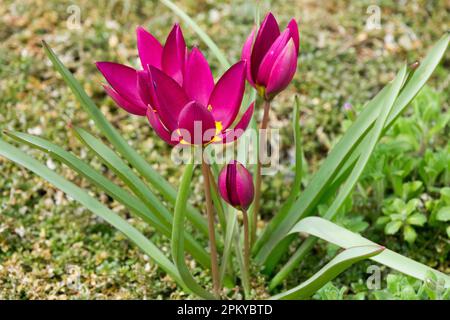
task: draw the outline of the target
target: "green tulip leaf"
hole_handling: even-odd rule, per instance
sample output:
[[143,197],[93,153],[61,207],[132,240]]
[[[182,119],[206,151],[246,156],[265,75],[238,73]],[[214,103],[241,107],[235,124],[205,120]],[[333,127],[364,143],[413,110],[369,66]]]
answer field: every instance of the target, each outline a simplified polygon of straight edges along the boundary
[[[306,233],[324,240],[345,249],[357,246],[368,246],[372,245],[381,246],[375,243],[332,222],[323,218],[317,217],[308,217],[303,219],[294,226],[290,233]],[[414,278],[424,281],[426,280],[430,272],[436,275],[436,277],[443,279],[446,288],[450,288],[450,277],[443,273],[392,251],[387,248],[378,255],[370,258],[370,259]]]
[[270,299],[275,300],[306,299],[311,296],[328,282],[332,280],[355,263],[360,261],[377,255],[382,252],[385,248],[374,245],[369,245],[367,246],[351,247],[340,253],[327,264],[319,271],[306,281],[299,285],[287,291],[271,297]]
[[[62,148],[40,137],[18,132],[8,132],[4,133],[15,140],[26,144],[45,152],[83,176],[99,188],[104,191],[114,199],[121,203],[137,216],[150,225],[152,225],[156,230],[170,239],[171,235],[171,227],[161,221],[159,215],[150,210],[141,200],[113,183],[108,179],[71,153],[66,151]],[[209,256],[204,248],[190,235],[186,232],[186,248],[192,254],[193,258],[205,267],[209,269],[210,263]]]
[[18,149],[0,139],[0,155],[24,167],[40,176],[62,191],[101,218],[110,224],[119,231],[123,233],[129,240],[133,242],[149,256],[160,267],[166,272],[178,283],[184,288],[188,290],[181,279],[180,275],[172,262],[149,240],[141,233],[124,219],[92,197],[85,191],[54,172],[47,167]]

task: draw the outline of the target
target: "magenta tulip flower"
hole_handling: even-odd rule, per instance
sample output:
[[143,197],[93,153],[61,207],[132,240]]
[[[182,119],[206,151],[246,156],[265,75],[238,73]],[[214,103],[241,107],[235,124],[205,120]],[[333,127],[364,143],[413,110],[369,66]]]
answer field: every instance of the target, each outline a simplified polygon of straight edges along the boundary
[[175,79],[156,67],[150,65],[146,73],[139,73],[139,92],[144,103],[152,106],[147,113],[148,120],[157,133],[163,140],[172,145],[180,144],[191,145],[205,145],[211,143],[226,143],[236,140],[246,129],[253,113],[253,103],[247,110],[233,129],[230,128],[238,115],[244,92],[246,63],[242,61],[235,64],[215,83],[207,61],[199,49],[194,48],[187,58],[182,86]]
[[109,85],[104,85],[106,92],[121,108],[134,115],[145,116],[147,112],[148,106],[141,98],[138,88],[138,75],[146,72],[149,65],[162,71],[176,81],[179,85],[183,85],[184,72],[187,55],[187,50],[185,42],[180,26],[175,24],[168,36],[164,46],[151,34],[142,27],[136,28],[137,40],[137,44],[139,56],[143,70],[139,70],[120,64],[112,62],[97,62],[96,65],[107,81]]
[[218,183],[219,193],[223,199],[235,208],[246,211],[252,202],[254,197],[254,189],[252,176],[248,170],[240,163],[234,160],[233,160],[223,168],[219,174]]
[[296,71],[299,48],[299,33],[297,24],[294,18],[291,20],[284,31],[280,32],[278,24],[272,13],[269,13],[263,21],[255,39],[255,27],[247,39],[243,47],[242,54],[242,59],[248,61],[247,70],[247,79],[252,86],[256,88],[260,96],[267,100],[271,100],[277,94],[286,88],[293,78]]

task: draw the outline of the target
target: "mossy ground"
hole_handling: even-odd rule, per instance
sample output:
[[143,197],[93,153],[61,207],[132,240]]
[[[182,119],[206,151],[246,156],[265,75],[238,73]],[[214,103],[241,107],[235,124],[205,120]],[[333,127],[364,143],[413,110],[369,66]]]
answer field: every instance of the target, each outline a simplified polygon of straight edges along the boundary
[[[178,183],[180,172],[168,159],[170,150],[152,131],[144,118],[132,117],[116,107],[101,88],[102,77],[95,69],[94,61],[109,60],[137,66],[137,56],[134,31],[137,25],[143,25],[161,40],[179,18],[157,1],[77,1],[35,0],[17,1],[3,0],[0,11],[0,128],[38,134],[74,152],[113,180],[118,181],[110,171],[82,147],[68,127],[69,122],[95,133],[99,133],[61,79],[52,68],[41,47],[41,40],[45,39],[81,83],[103,112],[133,146],[164,176],[174,185]],[[261,1],[261,12],[272,10],[284,25],[292,15],[300,21],[301,51],[299,68],[292,85],[275,99],[270,121],[273,128],[280,128],[282,136],[282,153],[280,173],[264,180],[263,219],[273,216],[289,190],[281,187],[293,181],[290,174],[293,151],[290,124],[294,93],[300,96],[302,112],[301,119],[305,153],[309,172],[314,172],[334,142],[341,135],[346,114],[341,110],[344,102],[360,107],[387,83],[405,60],[411,63],[425,55],[426,51],[450,26],[448,18],[449,6],[448,1],[376,1],[381,10],[381,29],[366,31],[367,9],[374,1]],[[0,299],[162,299],[187,297],[152,262],[118,232],[41,179],[5,159],[0,157]],[[231,62],[239,58],[241,46],[252,26],[254,6],[251,1],[184,1],[178,2],[208,33],[226,53]],[[448,239],[436,236],[425,228],[413,247],[403,242],[400,236],[387,236],[371,227],[366,235],[422,262],[448,272]],[[316,271],[316,266],[324,262],[327,247],[322,244],[286,283],[290,286]],[[367,276],[364,264],[351,269],[334,282],[339,286],[345,284],[358,294]],[[80,186],[88,188],[86,181],[40,152],[21,146],[25,150]],[[428,85],[446,98],[449,83],[448,54]],[[199,46],[206,54],[217,76],[219,64],[192,30],[182,24],[187,44]],[[138,220],[128,219],[169,254],[169,243]],[[92,193],[115,211],[126,216],[125,208],[92,186]],[[77,6],[80,10],[80,29],[68,28],[75,22],[70,18]],[[261,280],[256,284],[255,297],[261,298],[267,295]],[[201,203],[203,192],[192,192],[192,203]],[[201,282],[209,282],[209,274],[196,272]],[[448,112],[448,98],[442,100],[442,112]]]

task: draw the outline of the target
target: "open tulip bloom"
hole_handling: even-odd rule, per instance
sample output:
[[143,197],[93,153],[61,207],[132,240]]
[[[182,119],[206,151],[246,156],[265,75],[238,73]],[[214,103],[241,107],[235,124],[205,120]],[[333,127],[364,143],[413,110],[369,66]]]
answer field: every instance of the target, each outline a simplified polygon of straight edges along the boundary
[[[252,271],[266,274],[268,292],[276,289],[308,255],[319,238],[344,249],[308,280],[289,290],[275,295],[271,299],[307,298],[351,265],[365,259],[370,259],[423,281],[431,280],[450,288],[450,278],[445,274],[393,252],[332,222],[342,210],[363,172],[378,141],[412,101],[446,52],[450,35],[445,34],[419,66],[409,71],[405,64],[397,76],[366,105],[333,148],[315,173],[308,177],[308,184],[303,188],[302,143],[299,119],[299,101],[296,97],[293,115],[295,146],[295,176],[286,201],[273,212],[273,219],[264,223],[265,230],[257,230],[260,225],[257,220],[261,191],[261,163],[256,163],[255,180],[243,164],[233,160],[222,168],[210,166],[203,157],[201,164],[205,206],[191,206],[188,200],[196,164],[190,161],[183,165],[180,183],[175,188],[166,180],[127,142],[99,110],[70,72],[44,41],[44,48],[51,61],[112,147],[81,128],[74,128],[75,136],[104,163],[121,181],[120,185],[68,151],[42,138],[24,133],[4,131],[6,135],[49,154],[67,165],[124,207],[132,215],[148,224],[170,244],[171,257],[125,219],[89,193],[0,138],[0,155],[20,164],[44,178],[123,233],[142,250],[188,294],[205,299],[233,298],[222,288],[226,278],[234,289],[241,285],[245,298],[254,298],[252,287]],[[258,91],[265,110],[259,128],[266,129],[271,100],[288,86],[295,74],[299,49],[299,36],[297,22],[293,18],[282,32],[273,15],[269,12],[258,30],[254,28],[243,46],[241,61],[231,64],[222,62],[228,70],[215,82],[208,62],[198,48],[188,50],[180,26],[174,25],[163,45],[142,27],[137,27],[137,46],[142,68],[138,70],[114,62],[98,62],[97,66],[108,83],[104,87],[108,95],[122,108],[131,114],[146,117],[158,136],[170,145],[190,146],[202,151],[207,144],[234,142],[248,126],[254,112],[254,102],[240,113],[246,80]],[[186,252],[197,266],[211,272],[212,286],[197,282],[186,262]],[[286,263],[282,259],[296,243],[291,241],[297,233],[309,234]],[[203,32],[199,33],[221,62],[225,56]],[[320,217],[316,216],[319,205],[326,205],[326,212]],[[238,153],[245,154],[245,144],[240,144]],[[197,207],[205,207],[206,217]],[[190,221],[190,228],[185,228],[185,219]],[[258,140],[263,140],[262,130]]]
[[150,123],[160,137],[169,144],[202,145],[213,143],[225,143],[234,141],[245,131],[251,119],[253,112],[253,103],[249,106],[247,110],[233,129],[229,129],[236,119],[241,105],[245,87],[245,62],[241,61],[230,67],[214,85],[214,80],[207,61],[198,49],[194,48],[189,55],[185,69],[183,86],[181,86],[169,76],[157,68],[150,66],[146,73],[141,73],[139,77],[139,84],[143,99],[147,105],[152,106],[146,113]]
[[146,72],[149,66],[159,69],[175,80],[178,84],[182,85],[184,72],[185,62],[187,58],[187,49],[183,34],[179,25],[175,24],[167,38],[164,46],[150,33],[140,26],[136,30],[138,51],[142,69],[137,71],[134,68],[117,63],[111,62],[97,62],[96,65],[107,81],[109,85],[104,85],[106,92],[121,108],[134,115],[145,116],[147,113],[148,105],[141,98],[138,87],[138,75]]
[[215,83],[209,64],[199,49],[194,47],[189,54],[180,26],[175,24],[163,47],[155,38],[141,27],[137,27],[137,39],[139,56],[144,70],[138,70],[119,64],[111,62],[97,62],[97,66],[109,84],[104,86],[105,90],[119,106],[130,113],[142,116],[146,114],[151,125],[155,131],[163,140],[172,145],[180,144],[194,144],[225,143],[234,141],[245,131],[254,112],[252,103],[234,128],[230,129],[239,112],[245,88],[245,78],[246,62],[242,61],[235,64]]

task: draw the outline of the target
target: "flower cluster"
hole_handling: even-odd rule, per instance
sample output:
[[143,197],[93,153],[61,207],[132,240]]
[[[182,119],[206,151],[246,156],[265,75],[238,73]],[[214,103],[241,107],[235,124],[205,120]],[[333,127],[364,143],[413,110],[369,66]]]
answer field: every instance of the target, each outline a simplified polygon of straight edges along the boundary
[[[131,114],[147,117],[150,124],[160,138],[171,145],[206,145],[212,143],[229,143],[240,137],[247,127],[253,115],[254,102],[251,103],[236,124],[232,127],[238,117],[244,94],[246,80],[255,88],[263,99],[270,101],[290,83],[296,71],[299,46],[299,35],[296,21],[292,19],[282,33],[274,16],[270,12],[265,18],[257,32],[255,26],[243,46],[241,61],[236,62],[215,82],[208,62],[198,48],[188,49],[180,25],[175,24],[163,45],[151,34],[142,27],[137,27],[137,46],[142,69],[137,70],[128,66],[112,62],[97,62],[97,67],[108,82],[104,87],[108,95],[122,108]],[[219,179],[220,192],[224,199],[234,206],[247,209],[253,197],[253,186],[250,174],[241,164],[234,162],[226,166]],[[239,196],[232,194],[237,190],[247,190],[248,192],[237,191]]]

